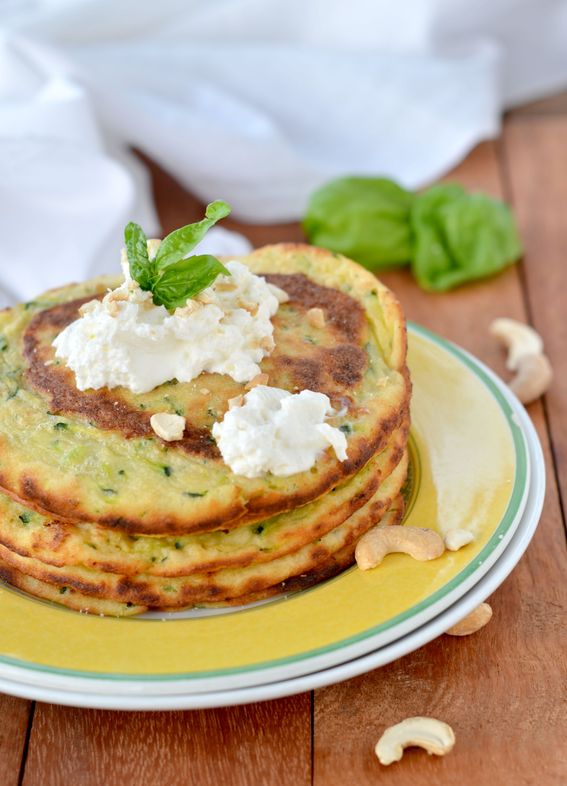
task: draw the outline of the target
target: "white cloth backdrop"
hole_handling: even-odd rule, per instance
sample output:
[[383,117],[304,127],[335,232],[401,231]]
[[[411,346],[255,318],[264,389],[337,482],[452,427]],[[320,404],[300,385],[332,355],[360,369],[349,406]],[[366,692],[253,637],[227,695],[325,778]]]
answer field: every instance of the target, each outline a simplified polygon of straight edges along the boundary
[[[328,179],[346,173],[390,175],[410,188],[424,185],[451,168],[477,142],[497,135],[503,108],[567,86],[567,0],[267,0],[0,0],[0,286],[6,300],[31,297],[44,288],[116,268],[123,224],[137,219],[151,235],[159,231],[145,170],[127,148],[132,144],[146,152],[204,200],[226,198],[238,218],[255,222],[284,221],[300,218],[311,190]],[[218,232],[216,243],[230,253],[234,238]]]

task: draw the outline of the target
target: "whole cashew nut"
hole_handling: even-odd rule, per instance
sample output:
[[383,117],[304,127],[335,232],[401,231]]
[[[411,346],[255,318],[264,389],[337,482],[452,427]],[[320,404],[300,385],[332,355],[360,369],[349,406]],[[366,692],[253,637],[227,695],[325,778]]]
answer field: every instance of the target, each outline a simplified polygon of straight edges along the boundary
[[500,318],[493,321],[490,327],[491,334],[498,338],[508,351],[507,368],[517,373],[508,385],[522,403],[527,404],[535,400],[545,393],[552,380],[552,370],[549,360],[543,353],[543,342],[541,336],[530,326],[508,318]]
[[456,636],[466,636],[476,632],[486,625],[492,617],[492,607],[487,603],[482,603],[463,619],[445,632],[449,635]]
[[412,746],[422,747],[430,754],[442,756],[451,751],[455,743],[455,735],[451,727],[447,724],[434,718],[422,717],[410,717],[385,730],[375,747],[375,752],[381,764],[388,765],[401,759],[405,748]]
[[509,382],[509,386],[512,391],[522,403],[528,404],[536,400],[544,394],[550,386],[553,376],[552,369],[548,358],[543,354],[534,354],[520,357],[519,363],[515,377]]
[[417,560],[424,561],[435,559],[444,553],[445,547],[442,537],[436,532],[430,529],[424,529],[400,525],[392,525],[387,527],[378,526],[373,528],[363,535],[356,546],[355,557],[358,567],[363,570],[367,570],[380,564],[386,555],[392,553],[405,553]]
[[507,318],[497,318],[490,324],[490,332],[494,336],[503,344],[508,351],[507,363],[506,364],[509,370],[514,371],[518,369],[520,358],[525,355],[541,354],[543,351],[543,341],[540,335],[530,326],[513,319]]

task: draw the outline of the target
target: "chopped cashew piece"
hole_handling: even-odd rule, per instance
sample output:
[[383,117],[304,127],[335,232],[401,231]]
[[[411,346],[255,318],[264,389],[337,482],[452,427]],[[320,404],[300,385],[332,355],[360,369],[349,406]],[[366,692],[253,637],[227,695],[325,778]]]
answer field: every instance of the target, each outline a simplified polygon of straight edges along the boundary
[[476,632],[486,625],[490,620],[492,616],[492,611],[491,606],[487,603],[482,603],[477,607],[468,615],[458,623],[453,626],[446,631],[447,634],[455,636],[466,636]]
[[424,561],[435,559],[441,556],[445,552],[445,547],[442,537],[436,532],[430,529],[425,529],[400,525],[395,525],[386,527],[379,526],[375,527],[364,534],[357,544],[355,552],[355,558],[359,568],[365,571],[380,564],[385,556],[391,553],[405,553],[417,560]]
[[248,301],[242,301],[238,303],[238,307],[241,308],[249,313],[253,316],[257,315],[260,306],[256,303]]
[[451,751],[455,743],[455,735],[451,727],[447,724],[434,718],[422,717],[410,717],[385,730],[375,747],[375,752],[381,764],[387,765],[400,760],[406,747],[415,746],[423,748],[430,754],[442,756]]
[[186,423],[185,417],[176,414],[166,413],[165,412],[153,414],[150,419],[150,424],[154,432],[161,438],[166,441],[176,441],[182,439]]
[[526,355],[541,354],[543,351],[543,342],[541,336],[530,326],[509,318],[498,318],[491,323],[490,330],[491,334],[501,341],[508,351],[507,366],[509,370],[514,371],[518,369],[520,358]]
[[188,299],[185,306],[176,308],[176,314],[182,317],[189,316],[197,311],[203,307],[202,303],[196,300],[192,299]]
[[444,539],[446,548],[451,551],[457,551],[474,540],[474,535],[470,531],[456,528],[448,531],[446,534]]
[[273,284],[268,283],[268,287],[273,295],[274,295],[280,304],[287,302],[290,300],[289,294],[279,287]]
[[267,385],[269,380],[269,375],[265,373],[259,373],[245,385],[245,389],[248,390],[260,385]]
[[244,396],[241,394],[228,400],[228,404],[229,410],[242,406],[244,400]]
[[549,360],[544,354],[534,354],[530,355],[525,355],[520,358],[516,374],[514,378],[509,382],[509,386],[512,391],[523,404],[528,404],[536,400],[546,392],[552,380],[553,374]]
[[259,341],[259,346],[266,352],[270,353],[275,348],[275,344],[274,340],[272,336],[265,336]]
[[209,294],[203,291],[195,296],[195,300],[203,305],[207,305],[214,304],[213,298]]
[[325,315],[323,309],[319,308],[312,308],[307,311],[307,319],[310,325],[314,327],[321,328],[325,327],[326,322],[325,319]]

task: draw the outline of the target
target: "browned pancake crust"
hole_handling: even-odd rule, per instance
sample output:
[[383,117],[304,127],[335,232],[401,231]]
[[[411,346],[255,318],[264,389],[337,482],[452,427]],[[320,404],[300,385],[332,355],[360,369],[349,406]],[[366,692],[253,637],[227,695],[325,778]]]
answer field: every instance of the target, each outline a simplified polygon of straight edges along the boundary
[[[288,275],[270,275],[265,278],[286,289],[292,301],[306,310],[316,305],[324,309],[337,344],[331,347],[315,347],[306,350],[307,357],[291,357],[275,349],[271,356],[264,361],[263,371],[272,372],[272,377],[286,375],[291,389],[307,389],[326,393],[332,399],[338,399],[348,394],[348,388],[359,381],[366,366],[366,354],[355,342],[360,341],[365,320],[363,308],[354,300],[344,293],[318,285],[301,274]],[[150,424],[151,413],[127,403],[120,389],[79,391],[76,387],[73,372],[63,365],[46,364],[53,359],[52,338],[79,317],[79,307],[93,298],[83,298],[58,305],[40,312],[32,319],[24,334],[24,356],[28,364],[26,374],[31,387],[48,396],[50,412],[61,415],[79,415],[103,429],[118,431],[126,438],[156,436]],[[195,456],[221,460],[220,453],[208,429],[191,424],[191,413],[186,413],[187,424],[183,439],[167,446]],[[50,338],[49,342],[44,341],[46,333]]]
[[[31,595],[83,613],[111,616],[129,616],[142,613],[148,610],[144,607],[105,601],[82,594],[69,588],[62,594],[60,586],[40,581],[24,574],[0,560],[0,580]],[[200,604],[202,607],[215,608],[241,606],[267,599],[279,595],[290,594],[307,589],[334,577],[353,564],[355,544],[351,543],[313,570],[290,578],[260,592],[241,597]],[[400,495],[380,523],[389,525],[399,523],[403,516],[403,501]],[[162,609],[162,611],[179,611],[179,609]]]
[[138,615],[148,610],[147,608],[130,604],[123,604],[83,595],[71,589],[41,581],[25,574],[15,568],[0,560],[0,580],[33,597],[52,602],[81,613],[118,617]]
[[[215,602],[198,604],[206,608],[214,608],[231,607],[245,605],[267,599],[279,595],[287,595],[308,589],[329,579],[333,578],[354,564],[356,542],[351,542],[312,570],[289,578],[260,592],[232,599],[230,598]],[[375,525],[388,526],[399,524],[403,518],[405,507],[403,497],[399,494],[389,509],[380,520],[376,520]]]
[[[388,459],[382,469],[377,467],[366,484],[343,505],[327,511],[326,516],[320,516],[316,523],[306,527],[297,526],[292,535],[277,550],[277,555],[272,548],[266,552],[244,548],[195,563],[190,570],[186,568],[167,569],[160,564],[144,570],[134,558],[129,565],[129,558],[126,554],[119,562],[110,562],[97,555],[97,551],[88,554],[88,560],[75,558],[76,563],[80,562],[81,566],[124,575],[135,575],[141,572],[171,578],[198,573],[211,572],[225,568],[244,567],[252,563],[259,564],[290,553],[314,539],[321,537],[345,521],[371,499],[381,483],[397,466],[405,453],[409,428],[409,418],[394,436],[388,448]],[[23,548],[0,524],[0,544],[22,557],[39,558],[43,563],[58,567],[65,567],[70,561],[64,550],[73,524],[47,518],[38,536]],[[83,534],[84,539],[94,539],[92,535]],[[166,548],[174,548],[171,539]],[[46,556],[46,548],[51,552],[51,556]]]
[[[228,592],[223,583],[218,581],[215,573],[205,574],[207,581],[202,584],[191,584],[190,579],[179,588],[174,603],[165,600],[168,591],[158,592],[141,577],[122,576],[119,580],[110,583],[105,580],[105,575],[79,578],[73,570],[57,569],[36,560],[21,557],[0,545],[0,560],[26,574],[45,583],[69,587],[82,594],[98,598],[153,608],[184,608],[211,602],[223,601],[255,595],[273,587],[280,586],[281,582],[273,583],[273,577],[264,575],[251,577],[234,589]],[[367,505],[363,515],[358,514],[358,521],[348,532],[340,550],[344,551],[351,544],[355,545],[359,538],[385,515],[399,494],[399,485],[393,496],[379,498]],[[316,571],[327,564],[337,552],[320,541],[314,541],[306,554],[304,561],[309,564],[309,571]]]

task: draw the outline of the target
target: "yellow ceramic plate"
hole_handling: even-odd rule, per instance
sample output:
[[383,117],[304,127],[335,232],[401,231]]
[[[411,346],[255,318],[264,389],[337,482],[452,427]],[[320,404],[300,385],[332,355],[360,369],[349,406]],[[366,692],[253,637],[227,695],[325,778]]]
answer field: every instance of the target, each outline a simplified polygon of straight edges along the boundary
[[410,484],[405,524],[431,527],[442,533],[454,527],[471,528],[476,539],[458,552],[447,552],[437,560],[422,564],[404,555],[390,555],[378,568],[364,573],[354,568],[311,590],[245,609],[216,613],[198,613],[127,619],[89,617],[26,596],[6,586],[0,586],[0,676],[14,673],[34,684],[61,686],[76,682],[83,690],[168,693],[184,689],[197,692],[230,688],[289,678],[341,663],[378,648],[407,634],[443,611],[479,581],[501,553],[520,521],[529,486],[529,464],[525,438],[514,412],[516,405],[489,371],[463,351],[416,326],[410,326],[409,363],[413,381]]

